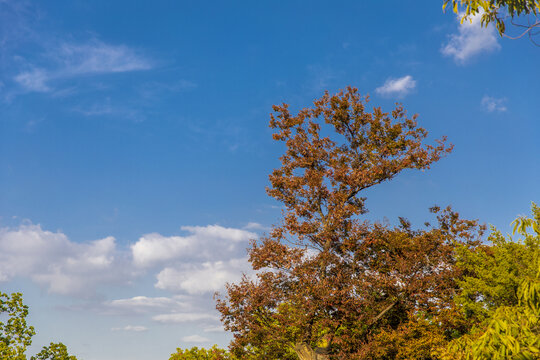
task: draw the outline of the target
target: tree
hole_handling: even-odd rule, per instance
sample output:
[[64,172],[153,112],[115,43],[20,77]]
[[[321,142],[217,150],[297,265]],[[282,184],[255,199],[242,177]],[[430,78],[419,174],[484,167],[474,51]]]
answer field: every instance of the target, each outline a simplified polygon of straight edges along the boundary
[[194,347],[190,349],[183,349],[177,348],[176,352],[170,355],[169,360],[232,360],[233,358],[229,352],[225,350],[221,349],[215,345],[209,349]]
[[31,356],[31,360],[78,360],[75,356],[69,354],[66,346],[62,343],[53,343],[51,342],[49,346],[44,346],[42,350],[35,356]]
[[12,293],[11,296],[5,293],[0,292],[0,314],[6,314],[8,317],[7,322],[0,321],[0,359],[26,360],[25,352],[27,347],[31,345],[31,339],[35,332],[34,328],[26,323],[26,319],[28,312],[28,306],[24,305],[21,293]]
[[[540,359],[540,208],[534,204],[532,206],[533,218],[521,217],[514,221],[514,236],[516,232],[525,237],[520,241],[508,241],[496,230],[492,237],[493,246],[482,248],[481,257],[466,257],[461,261],[467,264],[470,275],[464,278],[461,285],[463,290],[459,301],[471,317],[479,313],[486,317],[470,333],[451,342],[442,354],[442,360],[467,360]],[[470,302],[475,302],[475,307],[470,306]],[[528,232],[529,226],[534,232]]]
[[[480,15],[482,26],[486,26],[490,23],[495,23],[500,36],[505,36],[512,39],[516,39],[528,35],[530,39],[535,45],[540,46],[540,43],[536,42],[534,36],[540,33],[540,20],[538,16],[540,13],[540,0],[492,0],[488,1],[484,0],[444,0],[443,11],[450,2],[452,4],[453,12],[462,16],[462,22],[473,16]],[[510,22],[517,28],[521,29],[521,33],[514,37],[506,35],[506,26],[505,21],[510,17]],[[525,15],[527,20],[526,22],[520,22],[519,17]]]
[[[5,360],[26,360],[27,358],[25,353],[27,348],[32,342],[32,337],[36,333],[33,327],[28,325],[26,321],[29,311],[27,305],[24,305],[21,293],[12,293],[11,296],[5,293],[0,292],[0,315],[7,315],[7,322],[0,321],[0,359]],[[49,346],[43,347],[42,351],[35,356],[31,357],[31,360],[77,360],[76,357],[68,354],[66,346],[61,343],[50,343]]]
[[239,284],[228,284],[226,298],[218,298],[217,306],[226,328],[234,333],[231,351],[239,357],[259,353],[259,358],[280,359],[374,359],[377,335],[384,331],[392,333],[420,314],[436,325],[434,318],[451,300],[455,276],[453,244],[458,242],[475,247],[479,229],[475,221],[466,221],[450,210],[433,209],[438,219],[438,226],[415,231],[404,218],[396,228],[387,223],[371,223],[361,220],[360,216],[367,211],[362,191],[393,178],[404,169],[426,169],[452,149],[442,138],[435,146],[422,144],[428,133],[415,122],[416,115],[408,119],[405,110],[399,105],[389,114],[376,107],[371,113],[366,110],[367,101],[358,94],[357,89],[351,87],[332,96],[327,93],[310,108],[301,109],[296,116],[289,112],[288,105],[274,106],[269,127],[275,129],[274,140],[285,142],[286,152],[281,158],[282,165],[271,173],[268,194],[284,204],[283,222],[259,242],[253,242],[249,252],[250,261],[257,274],[255,279],[244,277]]

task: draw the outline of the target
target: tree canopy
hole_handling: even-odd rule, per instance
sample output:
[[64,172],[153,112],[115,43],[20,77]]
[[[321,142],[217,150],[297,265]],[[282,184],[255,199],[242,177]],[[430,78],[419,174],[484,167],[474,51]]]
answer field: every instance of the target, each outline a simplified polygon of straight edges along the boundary
[[194,347],[190,349],[185,349],[177,348],[175,353],[171,354],[169,360],[232,360],[233,358],[227,350],[221,349],[215,345],[209,349]]
[[36,356],[32,356],[30,360],[78,360],[75,356],[69,354],[66,346],[62,343],[54,343],[50,342],[49,346],[44,346],[40,352]]
[[[310,108],[301,109],[296,115],[291,114],[287,104],[275,106],[270,123],[274,139],[285,143],[286,150],[281,159],[282,165],[271,173],[268,194],[284,204],[283,221],[259,242],[253,242],[249,250],[250,262],[257,273],[256,278],[244,277],[240,283],[227,285],[227,297],[218,299],[217,306],[225,326],[235,336],[230,348],[237,357],[258,353],[261,357],[287,359],[365,359],[388,358],[378,345],[384,342],[381,336],[406,337],[405,324],[427,329],[436,325],[434,318],[447,310],[458,274],[455,266],[454,243],[460,243],[467,248],[475,247],[482,229],[473,221],[461,220],[456,212],[434,208],[437,225],[416,231],[406,219],[400,219],[400,226],[363,221],[360,216],[367,211],[363,190],[393,178],[405,169],[427,169],[452,149],[443,137],[433,145],[424,144],[428,132],[417,125],[416,116],[408,118],[404,109],[399,105],[389,114],[376,107],[371,113],[367,109],[367,101],[353,87],[332,96],[327,93]],[[417,349],[420,357],[425,344],[419,344]],[[420,313],[425,314],[424,321],[417,320]]]
[[[465,250],[460,263],[465,267],[468,274],[460,283],[462,291],[455,301],[462,306],[468,317],[477,319],[477,325],[467,334],[452,341],[441,357],[444,360],[471,360],[536,359],[540,358],[540,208],[533,203],[532,208],[533,218],[521,217],[514,221],[514,235],[519,234],[523,238],[516,240],[503,237],[501,233],[495,229],[490,238],[492,244],[481,248],[475,253]],[[532,232],[527,231],[530,227]]]
[[[26,319],[29,312],[28,306],[23,303],[22,293],[12,293],[11,295],[0,292],[0,315],[7,315],[7,322],[0,321],[0,359],[5,360],[26,360],[26,351],[32,342],[32,338],[36,333],[33,327],[28,325]],[[51,343],[43,348],[36,356],[32,356],[30,360],[78,360],[75,356],[68,354],[67,347],[61,343]]]

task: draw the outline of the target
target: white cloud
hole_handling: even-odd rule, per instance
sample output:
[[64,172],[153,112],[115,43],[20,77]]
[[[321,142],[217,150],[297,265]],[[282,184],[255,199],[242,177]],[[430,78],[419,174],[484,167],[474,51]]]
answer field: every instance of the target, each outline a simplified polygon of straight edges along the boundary
[[394,79],[391,78],[386,80],[384,84],[375,90],[376,93],[382,95],[396,95],[399,97],[405,96],[413,90],[414,90],[416,86],[416,82],[411,75],[407,75],[400,78]]
[[243,272],[251,268],[246,258],[241,259],[233,259],[226,261],[207,262],[188,266],[181,266],[178,268],[172,268],[168,267],[162,270],[157,276],[157,282],[155,286],[160,289],[172,291],[184,291],[190,294],[199,294],[215,292],[224,288],[226,282],[235,282],[241,278]]
[[170,314],[163,314],[157,315],[152,317],[152,320],[162,323],[179,323],[196,322],[208,320],[215,321],[219,320],[219,317],[208,313],[172,313]]
[[481,100],[481,104],[484,109],[489,112],[503,112],[507,111],[507,107],[504,105],[507,99],[503,98],[496,98],[485,95]]
[[76,112],[88,117],[99,116],[106,116],[119,118],[124,118],[136,121],[140,121],[144,120],[144,116],[138,110],[131,107],[121,106],[112,105],[110,99],[108,98],[103,101],[92,105],[88,107],[77,107],[72,110]]
[[[464,64],[470,59],[482,53],[488,53],[500,49],[495,28],[491,25],[486,28],[481,27],[481,14],[478,14],[469,20],[465,20],[459,26],[457,34],[452,34],[447,44],[442,47],[441,51],[443,55],[451,57],[458,63]],[[458,14],[458,21],[461,21],[462,14]]]
[[118,263],[115,239],[111,237],[84,243],[76,243],[69,240],[65,234],[59,232],[55,233],[43,230],[40,225],[26,224],[15,229],[7,228],[0,229],[0,279],[7,281],[17,277],[28,277],[38,284],[47,288],[49,292],[67,295],[92,295],[99,284],[126,282],[129,276]]
[[146,267],[178,261],[186,261],[190,262],[226,258],[236,254],[244,254],[249,240],[257,237],[257,234],[244,230],[231,228],[227,228],[217,225],[210,225],[205,227],[197,226],[185,226],[180,229],[191,233],[187,236],[174,236],[166,237],[156,233],[148,234],[141,237],[136,243],[131,246],[132,254],[135,265],[142,267]]
[[271,228],[266,227],[259,223],[255,222],[249,222],[245,227],[244,225],[244,229],[249,230],[268,230]]
[[53,80],[71,78],[80,76],[113,73],[117,73],[151,69],[153,65],[149,60],[134,50],[124,45],[114,45],[106,44],[96,40],[83,44],[72,44],[64,43],[56,47],[51,51],[47,52],[44,57],[48,65],[39,67],[32,65],[30,70],[21,72],[13,78],[25,91],[46,92],[54,90],[47,84]]
[[203,337],[199,335],[193,335],[189,336],[186,336],[182,338],[182,341],[190,343],[206,343],[210,342],[210,339]]
[[63,71],[74,75],[85,74],[114,73],[149,69],[153,66],[148,60],[141,56],[134,50],[124,45],[111,45],[95,40],[86,44],[62,44],[53,56],[56,56],[58,63],[64,64]]
[[15,76],[14,80],[27,90],[29,91],[42,92],[47,92],[51,90],[46,84],[49,79],[49,74],[42,69],[33,69],[33,70],[21,73]]
[[171,298],[165,297],[157,297],[135,296],[135,297],[124,299],[118,299],[106,302],[103,304],[106,313],[111,313],[115,314],[120,313],[131,313],[140,314],[161,311],[159,312],[168,311],[177,311],[183,309],[190,308],[189,304],[178,297]]
[[225,330],[223,326],[222,325],[219,325],[215,326],[209,326],[204,328],[203,331],[206,332],[211,332],[209,333],[216,332],[224,332]]
[[146,331],[149,329],[147,327],[138,325],[126,325],[128,326],[111,328],[112,331],[124,331],[141,332]]

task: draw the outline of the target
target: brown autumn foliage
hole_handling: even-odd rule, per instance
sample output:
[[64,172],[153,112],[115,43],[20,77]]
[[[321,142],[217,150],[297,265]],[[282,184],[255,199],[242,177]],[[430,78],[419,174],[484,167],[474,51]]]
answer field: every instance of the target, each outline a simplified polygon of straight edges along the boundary
[[[281,158],[282,165],[271,173],[268,194],[284,204],[283,221],[259,242],[254,242],[249,250],[250,262],[258,272],[255,279],[244,277],[240,283],[228,285],[226,297],[218,298],[217,305],[226,328],[235,335],[230,348],[238,358],[252,357],[268,359],[387,359],[399,358],[388,346],[405,339],[439,334],[435,341],[448,337],[449,332],[458,331],[453,322],[444,320],[455,288],[454,280],[459,274],[454,265],[453,243],[457,242],[475,246],[478,238],[477,222],[461,220],[452,210],[431,209],[437,216],[437,226],[429,226],[423,230],[414,230],[404,218],[396,228],[387,223],[370,223],[360,218],[367,211],[362,191],[392,178],[405,169],[426,169],[452,149],[443,138],[434,145],[423,144],[428,132],[416,124],[416,115],[408,119],[405,109],[398,105],[391,113],[385,113],[379,108],[367,111],[367,101],[353,87],[334,95],[326,94],[315,102],[313,107],[300,110],[296,115],[291,114],[286,104],[275,106],[270,123],[274,139],[285,143],[286,151]],[[415,340],[409,353],[420,359],[430,359],[428,342]],[[414,331],[407,325],[414,324]]]

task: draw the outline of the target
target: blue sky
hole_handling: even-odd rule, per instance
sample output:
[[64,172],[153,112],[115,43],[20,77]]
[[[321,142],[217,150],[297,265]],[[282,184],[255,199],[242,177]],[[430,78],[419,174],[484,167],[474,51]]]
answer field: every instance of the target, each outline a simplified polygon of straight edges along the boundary
[[461,214],[509,231],[509,224],[517,215],[528,213],[531,201],[540,202],[540,88],[540,50],[525,39],[515,41],[499,38],[493,28],[481,29],[476,21],[460,25],[453,13],[442,14],[441,4],[428,0],[414,2],[322,1],[197,2],[193,1],[71,1],[37,2],[1,0],[0,9],[0,291],[22,291],[31,311],[29,320],[38,330],[31,353],[51,341],[62,341],[79,357],[86,360],[165,359],[178,347],[226,345],[230,336],[221,329],[211,294],[250,270],[244,254],[250,238],[258,237],[280,220],[280,206],[266,195],[267,175],[276,165],[283,148],[272,141],[268,122],[272,104],[288,102],[293,110],[308,106],[326,90],[334,92],[351,84],[372,98],[370,104],[388,110],[400,101],[430,133],[431,141],[446,134],[456,149],[427,172],[408,172],[367,192],[370,219],[409,217],[417,226],[430,219],[427,207],[452,205]]

